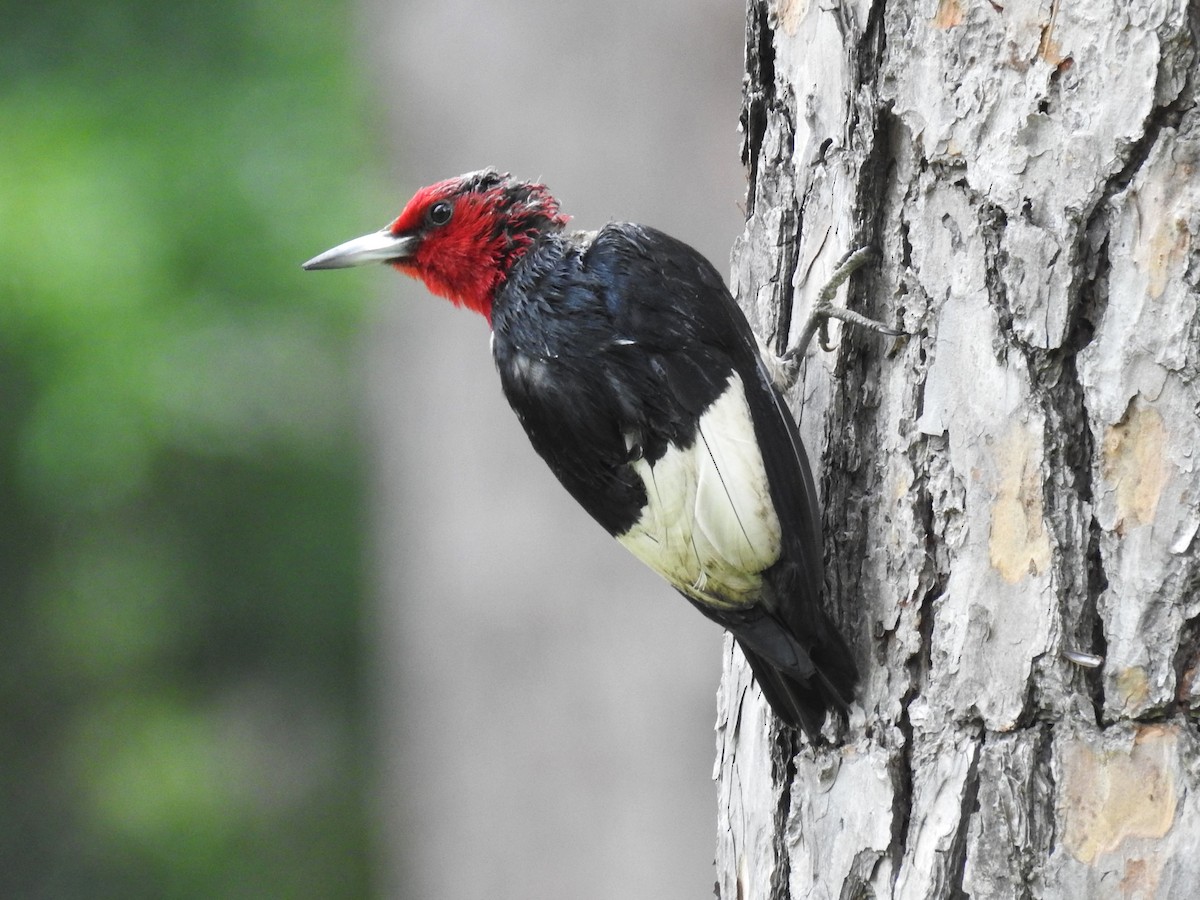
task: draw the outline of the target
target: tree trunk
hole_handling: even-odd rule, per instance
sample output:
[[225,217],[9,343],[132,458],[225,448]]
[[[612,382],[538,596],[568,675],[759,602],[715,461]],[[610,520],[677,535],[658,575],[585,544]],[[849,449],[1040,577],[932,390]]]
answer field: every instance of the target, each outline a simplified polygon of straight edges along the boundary
[[880,261],[851,282],[847,305],[904,328],[900,340],[840,331],[835,354],[812,349],[793,400],[824,496],[828,597],[857,653],[864,680],[848,731],[831,746],[817,749],[775,726],[737,650],[728,642],[718,724],[718,893],[721,898],[1196,897],[1200,891],[1200,568],[1195,537],[1200,523],[1200,252],[1200,127],[1195,84],[1200,7],[1185,0],[928,0],[826,3],[750,0],[743,152],[749,176],[746,230],[734,253],[734,288],[756,325],[784,346],[843,251],[865,243],[879,248]]

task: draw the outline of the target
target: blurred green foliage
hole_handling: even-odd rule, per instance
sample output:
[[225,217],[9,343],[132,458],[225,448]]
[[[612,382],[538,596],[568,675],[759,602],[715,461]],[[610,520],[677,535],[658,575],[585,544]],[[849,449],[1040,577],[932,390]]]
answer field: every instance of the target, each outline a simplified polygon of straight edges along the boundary
[[362,228],[370,182],[363,93],[350,64],[350,9],[340,2],[17,3],[5,0],[0,49],[0,896],[19,898],[361,897],[369,893],[360,632],[363,549],[355,342],[360,313],[343,282],[302,274],[303,259]]

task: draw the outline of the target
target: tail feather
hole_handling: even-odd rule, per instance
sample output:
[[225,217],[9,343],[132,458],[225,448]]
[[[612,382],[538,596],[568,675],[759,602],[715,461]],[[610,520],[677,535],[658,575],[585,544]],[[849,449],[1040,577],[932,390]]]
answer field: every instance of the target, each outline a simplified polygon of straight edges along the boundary
[[827,713],[827,705],[816,693],[788,677],[751,650],[738,643],[768,703],[778,716],[791,727],[802,729],[811,740],[816,740],[824,724]]
[[854,694],[859,676],[851,651],[823,610],[817,609],[808,624],[804,643],[760,604],[745,609],[720,610],[692,601],[706,616],[724,626],[738,642],[769,704],[779,717],[790,726],[802,729],[811,740],[817,741],[829,711],[844,718]]
[[818,670],[811,679],[801,680],[778,668],[739,642],[745,657],[768,703],[779,717],[791,727],[802,729],[811,741],[817,741],[828,714],[832,712],[844,720],[848,709],[848,701],[843,692]]

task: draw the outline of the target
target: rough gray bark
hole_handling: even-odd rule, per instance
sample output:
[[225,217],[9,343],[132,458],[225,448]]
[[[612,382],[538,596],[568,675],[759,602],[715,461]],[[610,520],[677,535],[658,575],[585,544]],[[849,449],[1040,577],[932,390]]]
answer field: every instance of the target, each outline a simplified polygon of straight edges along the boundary
[[[728,644],[718,723],[718,893],[721,898],[1196,897],[1200,880],[1200,573],[1195,536],[1200,525],[1200,326],[1196,293],[1200,272],[1200,113],[1195,109],[1199,6],[1184,0],[924,0],[826,3],[750,0],[743,151],[749,175],[746,230],[734,253],[734,288],[762,331],[785,343],[840,255],[855,244],[875,244],[882,262],[852,280],[848,304],[908,331],[900,340],[842,333],[836,354],[811,351],[794,398],[824,497],[830,599],[857,651],[864,678],[859,705],[840,744],[819,750],[777,731],[735,648]],[[1064,657],[1071,651],[1104,657],[1100,668],[1085,668]]]

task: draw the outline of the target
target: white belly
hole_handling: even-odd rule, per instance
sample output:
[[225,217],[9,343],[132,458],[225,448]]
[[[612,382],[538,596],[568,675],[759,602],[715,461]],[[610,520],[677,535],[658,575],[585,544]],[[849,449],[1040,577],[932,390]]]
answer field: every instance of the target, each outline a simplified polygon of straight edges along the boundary
[[734,608],[757,600],[764,570],[777,561],[780,551],[780,527],[769,493],[766,473],[755,437],[741,379],[735,373],[724,392],[701,417],[696,442],[686,450],[672,447],[652,465],[641,459],[631,465],[645,485],[649,501],[639,520],[618,539],[628,550],[685,594],[710,605]]

